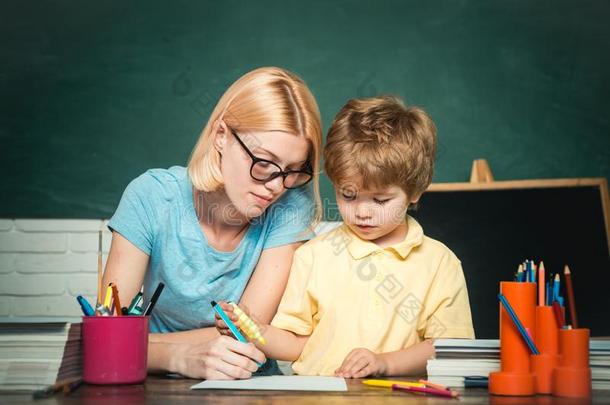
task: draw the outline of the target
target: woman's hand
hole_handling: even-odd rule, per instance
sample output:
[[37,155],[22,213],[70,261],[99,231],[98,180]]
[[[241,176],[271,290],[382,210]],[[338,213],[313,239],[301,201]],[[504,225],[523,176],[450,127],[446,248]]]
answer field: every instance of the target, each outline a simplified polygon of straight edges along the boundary
[[365,348],[358,348],[353,350],[347,355],[342,364],[335,372],[335,376],[346,378],[361,378],[372,375],[385,375],[387,368],[387,364],[382,354],[376,354]]
[[220,336],[207,342],[199,344],[184,343],[172,345],[170,371],[178,373],[186,377],[201,379],[242,379],[249,378],[258,368],[257,362],[264,363],[266,359],[263,353],[250,343],[242,343],[228,336]]

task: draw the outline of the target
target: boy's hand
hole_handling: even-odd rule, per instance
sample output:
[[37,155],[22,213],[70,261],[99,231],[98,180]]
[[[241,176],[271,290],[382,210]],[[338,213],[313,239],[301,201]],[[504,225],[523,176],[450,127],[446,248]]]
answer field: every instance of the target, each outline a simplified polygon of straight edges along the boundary
[[372,375],[384,375],[387,369],[387,365],[385,360],[381,354],[376,354],[365,348],[358,348],[353,350],[347,355],[342,364],[335,372],[335,376],[346,378],[361,378]]
[[[218,332],[222,335],[233,337],[233,335],[228,327],[224,321],[220,317],[217,312],[215,314],[215,325]],[[233,306],[223,301],[221,301],[218,303],[223,310],[232,322],[239,328],[239,323],[237,315],[233,311]]]

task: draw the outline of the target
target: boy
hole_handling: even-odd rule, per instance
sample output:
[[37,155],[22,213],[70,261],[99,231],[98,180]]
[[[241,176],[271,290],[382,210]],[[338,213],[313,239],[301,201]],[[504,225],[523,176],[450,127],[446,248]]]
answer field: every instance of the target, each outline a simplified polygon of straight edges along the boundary
[[[260,325],[267,345],[256,344],[267,356],[275,359],[293,361],[294,373],[306,375],[334,375],[347,378],[360,378],[371,375],[425,375],[427,359],[434,354],[432,338],[474,338],[466,285],[460,262],[445,245],[425,236],[420,225],[406,214],[410,205],[415,204],[431,182],[436,144],[436,129],[428,115],[419,108],[405,106],[399,98],[386,96],[351,100],[339,112],[329,130],[324,153],[326,172],[335,188],[337,202],[344,224],[332,231],[312,239],[296,251],[287,286],[272,325]],[[235,320],[230,304],[223,306]]]

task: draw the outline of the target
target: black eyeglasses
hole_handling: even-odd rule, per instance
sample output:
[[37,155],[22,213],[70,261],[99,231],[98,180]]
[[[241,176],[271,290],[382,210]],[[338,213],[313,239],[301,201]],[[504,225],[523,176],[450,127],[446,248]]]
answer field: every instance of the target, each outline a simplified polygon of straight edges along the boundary
[[288,170],[284,171],[278,164],[268,160],[259,158],[254,155],[240,138],[236,132],[231,127],[231,131],[235,138],[252,160],[252,164],[250,170],[250,174],[253,179],[260,181],[267,182],[281,176],[283,179],[283,184],[286,189],[293,189],[298,188],[308,183],[313,178],[310,162],[308,162],[303,170]]

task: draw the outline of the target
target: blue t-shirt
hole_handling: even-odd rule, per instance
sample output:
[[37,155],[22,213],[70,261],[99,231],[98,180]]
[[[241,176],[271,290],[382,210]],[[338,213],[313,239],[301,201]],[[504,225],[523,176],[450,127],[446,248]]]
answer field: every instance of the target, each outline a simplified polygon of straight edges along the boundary
[[150,257],[144,281],[144,302],[148,302],[159,282],[163,282],[165,287],[152,313],[150,325],[150,332],[169,332],[189,330],[213,325],[214,316],[210,301],[230,300],[238,302],[263,250],[309,239],[313,236],[309,226],[313,212],[313,200],[311,189],[306,187],[287,191],[259,217],[252,220],[240,244],[232,252],[221,252],[210,246],[200,227],[193,203],[192,184],[185,167],[174,166],[168,169],[151,169],[133,180],[124,191],[118,207],[108,225],[110,229],[119,233]]

